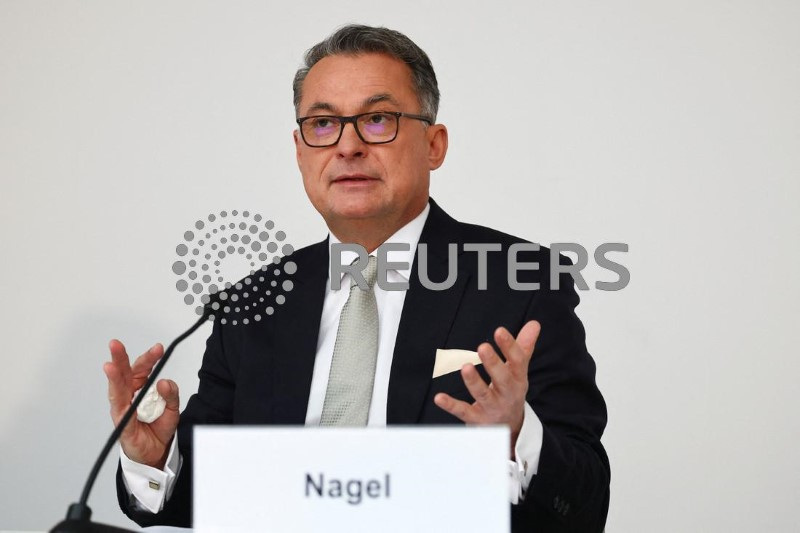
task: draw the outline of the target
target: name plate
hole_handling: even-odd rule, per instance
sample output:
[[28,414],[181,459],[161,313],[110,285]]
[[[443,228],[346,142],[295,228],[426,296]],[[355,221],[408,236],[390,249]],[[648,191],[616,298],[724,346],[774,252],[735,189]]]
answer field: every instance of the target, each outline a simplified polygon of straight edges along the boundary
[[388,532],[419,533],[429,531],[501,532],[510,530],[508,467],[509,431],[504,427],[311,428],[206,426],[194,428],[194,529],[198,532],[268,531],[277,533],[328,532]]

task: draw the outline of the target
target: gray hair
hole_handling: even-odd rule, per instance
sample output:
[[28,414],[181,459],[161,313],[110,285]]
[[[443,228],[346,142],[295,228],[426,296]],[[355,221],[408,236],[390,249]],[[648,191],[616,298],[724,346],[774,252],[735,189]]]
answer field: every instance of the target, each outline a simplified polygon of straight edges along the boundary
[[298,114],[303,83],[311,68],[323,58],[334,55],[356,55],[366,53],[384,53],[403,62],[411,69],[414,88],[421,108],[421,114],[430,118],[434,123],[437,115],[440,95],[435,73],[430,60],[424,51],[405,35],[397,31],[386,28],[351,24],[342,27],[327,38],[309,49],[304,56],[304,65],[296,72],[293,83],[294,105]]

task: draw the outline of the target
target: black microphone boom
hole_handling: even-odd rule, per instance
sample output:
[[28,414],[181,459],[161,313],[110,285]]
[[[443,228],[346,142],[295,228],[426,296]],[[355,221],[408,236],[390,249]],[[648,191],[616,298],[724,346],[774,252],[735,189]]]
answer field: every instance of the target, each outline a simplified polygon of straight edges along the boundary
[[116,533],[129,532],[130,530],[108,525],[91,522],[91,510],[87,504],[88,498],[97,476],[111,449],[134,414],[146,393],[155,382],[158,376],[170,357],[175,347],[194,332],[206,321],[212,312],[211,305],[206,305],[201,318],[185,332],[174,340],[168,347],[163,356],[154,368],[145,384],[107,440],[94,465],[84,486],[79,502],[70,504],[66,518],[51,529],[51,533]]

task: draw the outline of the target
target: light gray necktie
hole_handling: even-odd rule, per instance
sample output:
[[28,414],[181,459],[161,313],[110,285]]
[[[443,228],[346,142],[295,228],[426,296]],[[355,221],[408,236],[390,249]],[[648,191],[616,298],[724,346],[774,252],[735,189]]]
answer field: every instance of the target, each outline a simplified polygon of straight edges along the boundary
[[373,289],[377,274],[377,264],[375,256],[370,256],[367,268],[362,272],[370,290],[361,290],[355,280],[351,281],[350,294],[342,310],[335,343],[331,367],[320,423],[324,426],[365,426],[367,422],[373,389],[378,348],[378,335],[379,325],[376,299]]

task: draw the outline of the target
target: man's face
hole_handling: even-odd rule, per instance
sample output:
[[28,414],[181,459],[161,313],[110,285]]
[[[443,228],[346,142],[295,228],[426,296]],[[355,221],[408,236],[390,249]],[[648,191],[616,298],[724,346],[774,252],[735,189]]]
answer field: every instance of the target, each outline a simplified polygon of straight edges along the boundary
[[[443,160],[447,145],[445,128],[441,125],[426,127],[426,122],[400,117],[398,136],[392,143],[378,145],[366,144],[358,136],[352,124],[346,124],[337,145],[323,148],[307,147],[298,131],[294,132],[298,164],[309,199],[335,234],[340,228],[343,234],[359,224],[367,223],[394,232],[421,212],[428,200],[430,170],[437,168]],[[329,55],[311,68],[303,84],[298,116],[323,115],[347,116],[372,111],[395,111],[420,114],[420,105],[412,84],[411,70],[402,62],[384,54]]]

